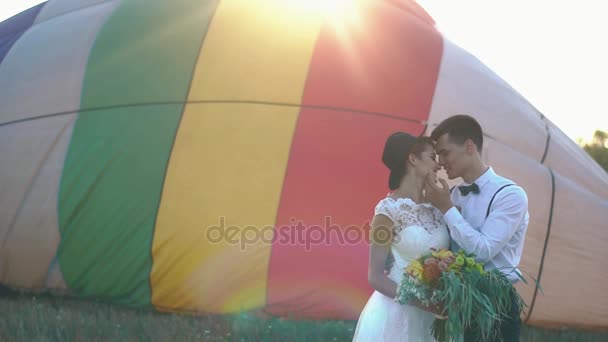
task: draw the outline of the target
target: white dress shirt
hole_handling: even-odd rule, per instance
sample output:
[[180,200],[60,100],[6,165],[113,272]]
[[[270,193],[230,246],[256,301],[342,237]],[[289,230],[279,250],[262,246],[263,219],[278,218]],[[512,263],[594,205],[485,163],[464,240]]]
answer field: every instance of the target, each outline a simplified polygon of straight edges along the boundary
[[[519,280],[518,276],[514,273],[520,261],[523,249],[525,236],[529,220],[527,195],[523,189],[516,185],[503,188],[495,197],[488,217],[486,218],[488,207],[492,198],[499,189],[505,185],[515,183],[505,178],[497,175],[491,167],[475,181],[480,190],[479,194],[470,193],[464,197],[456,186],[451,193],[451,199],[454,206],[443,215],[448,226],[452,240],[452,248],[455,252],[461,248],[467,252],[476,254],[476,260],[485,264],[485,270],[498,269],[502,272],[513,282]],[[469,184],[463,183],[458,186]]]

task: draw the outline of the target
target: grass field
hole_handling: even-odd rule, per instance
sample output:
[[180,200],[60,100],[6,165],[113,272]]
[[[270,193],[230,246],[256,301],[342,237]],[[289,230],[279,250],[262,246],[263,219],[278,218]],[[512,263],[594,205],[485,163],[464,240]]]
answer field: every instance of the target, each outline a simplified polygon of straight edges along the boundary
[[[216,315],[194,316],[187,314],[164,314],[142,309],[133,309],[105,303],[63,298],[49,296],[13,295],[0,297],[0,341],[351,341],[356,322],[352,321],[293,321],[277,318],[262,318],[250,313],[234,315]],[[574,341],[578,342],[593,341],[608,341],[608,332],[594,332],[567,330],[546,330],[524,327],[522,334],[522,341]]]

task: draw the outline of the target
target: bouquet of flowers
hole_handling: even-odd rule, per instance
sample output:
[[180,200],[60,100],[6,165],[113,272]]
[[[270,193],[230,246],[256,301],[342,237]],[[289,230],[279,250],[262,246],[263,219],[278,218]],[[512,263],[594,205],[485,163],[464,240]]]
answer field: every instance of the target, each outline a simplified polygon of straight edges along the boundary
[[[445,249],[437,250],[433,249],[430,253],[412,261],[405,270],[402,280],[398,286],[396,301],[403,305],[407,304],[418,303],[424,306],[433,306],[444,308],[444,317],[437,316],[432,326],[432,334],[438,342],[451,341],[457,341],[466,328],[474,329],[483,340],[497,341],[501,339],[499,324],[511,307],[513,295],[520,311],[524,308],[523,301],[510,282],[499,270],[484,271],[483,265],[475,261],[473,254],[467,254],[461,249],[457,254]],[[522,280],[524,279],[516,272]]]

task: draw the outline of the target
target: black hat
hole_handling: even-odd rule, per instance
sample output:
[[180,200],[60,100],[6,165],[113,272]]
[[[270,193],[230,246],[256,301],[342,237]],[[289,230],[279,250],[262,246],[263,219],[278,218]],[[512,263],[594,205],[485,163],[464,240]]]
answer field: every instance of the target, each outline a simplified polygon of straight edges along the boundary
[[389,136],[385,144],[382,159],[383,163],[390,169],[389,184],[389,188],[393,190],[399,187],[401,180],[405,173],[406,167],[406,162],[410,151],[417,141],[417,138],[405,132],[396,132]]

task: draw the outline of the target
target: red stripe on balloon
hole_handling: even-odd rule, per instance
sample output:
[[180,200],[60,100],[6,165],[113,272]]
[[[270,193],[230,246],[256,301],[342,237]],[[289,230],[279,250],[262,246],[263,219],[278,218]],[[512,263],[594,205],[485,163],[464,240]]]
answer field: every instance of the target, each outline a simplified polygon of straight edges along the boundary
[[418,124],[406,123],[394,119],[342,112],[313,109],[306,109],[301,112],[293,143],[279,210],[269,270],[268,289],[268,311],[277,314],[294,314],[306,317],[330,317],[354,319],[371,292],[367,282],[368,244],[368,224],[373,215],[374,206],[387,192],[388,170],[380,163],[380,157],[386,137],[396,130],[419,132],[424,128]]
[[381,163],[382,150],[387,136],[398,130],[417,135],[421,133],[429,114],[442,52],[442,39],[436,31],[415,17],[389,5],[376,4],[362,12],[365,16],[358,26],[349,26],[347,38],[328,23],[323,28],[313,56],[303,99],[303,104],[356,109],[360,111],[388,114],[389,116],[343,110],[305,108],[301,111],[294,136],[276,224],[275,238],[271,255],[268,280],[267,311],[275,314],[313,317],[356,319],[371,292],[367,279],[369,222],[373,216],[374,207],[387,193],[388,171]]
[[413,15],[393,5],[381,2],[376,2],[351,14],[345,14],[347,23],[343,25],[335,22],[329,22],[324,25],[311,61],[307,85],[303,99],[303,104],[347,108],[363,111],[393,115],[410,120],[425,121],[428,117],[439,71],[443,40],[436,30]]

